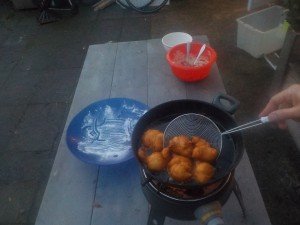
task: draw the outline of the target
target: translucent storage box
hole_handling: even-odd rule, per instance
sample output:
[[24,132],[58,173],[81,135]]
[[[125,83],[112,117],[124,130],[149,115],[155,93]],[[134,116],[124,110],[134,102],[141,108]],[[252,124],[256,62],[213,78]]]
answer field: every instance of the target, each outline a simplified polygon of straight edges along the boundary
[[286,29],[283,25],[288,10],[282,7],[276,5],[268,8],[248,15],[237,19],[238,28],[237,35],[237,47],[242,49],[251,54],[253,57],[258,58],[262,56],[263,54],[267,54],[278,50],[282,47],[286,33]]

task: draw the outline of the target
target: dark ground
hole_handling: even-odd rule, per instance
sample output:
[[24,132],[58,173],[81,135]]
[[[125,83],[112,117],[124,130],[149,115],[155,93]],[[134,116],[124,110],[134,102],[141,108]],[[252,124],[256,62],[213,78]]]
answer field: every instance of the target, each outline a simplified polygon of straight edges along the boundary
[[[185,31],[193,35],[206,34],[218,54],[218,64],[228,93],[240,100],[241,106],[236,115],[239,124],[255,118],[268,100],[267,94],[273,78],[274,73],[263,59],[255,59],[243,51],[236,48],[236,33],[237,29],[235,19],[246,14],[246,1],[220,1],[172,0],[170,6],[166,7],[157,14],[143,15],[123,10],[116,5],[100,12],[93,12],[90,7],[80,7],[80,13],[73,17],[67,17],[58,22],[42,26],[38,25],[35,18],[38,14],[37,10],[25,11],[14,11],[7,2],[0,1],[0,171],[0,225],[33,224],[40,204],[68,112],[81,70],[88,46],[97,43],[105,43],[109,41],[129,41],[156,38],[160,38],[165,34],[172,31]],[[273,225],[300,225],[300,162],[296,147],[288,132],[268,127],[250,130],[245,133],[245,144],[268,212]]]

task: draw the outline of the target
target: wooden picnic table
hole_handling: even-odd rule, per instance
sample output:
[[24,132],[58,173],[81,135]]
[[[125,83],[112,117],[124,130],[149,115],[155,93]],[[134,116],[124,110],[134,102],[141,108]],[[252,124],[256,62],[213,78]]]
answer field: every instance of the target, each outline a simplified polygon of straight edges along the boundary
[[[85,163],[75,158],[66,146],[66,131],[70,122],[75,115],[88,105],[99,100],[116,97],[122,97],[135,99],[152,107],[164,102],[177,99],[196,99],[210,102],[217,93],[226,93],[216,63],[213,67],[210,76],[201,82],[193,83],[183,83],[173,76],[165,59],[165,52],[159,38],[150,40],[100,44],[90,46],[84,64],[57,153],[43,198],[36,221],[36,225],[141,225],[146,224],[149,213],[149,205],[142,192],[140,181],[138,164],[135,159],[119,164],[107,166],[98,166]],[[223,213],[225,224],[236,225],[269,225],[270,221],[267,213],[254,175],[246,151],[235,173],[235,177],[242,192],[246,210],[246,218],[243,217],[241,209],[235,196],[231,195],[228,201],[223,207]],[[199,224],[199,221],[179,221],[167,217],[165,225],[184,224]],[[203,42],[208,42],[207,36],[199,36],[194,38]]]

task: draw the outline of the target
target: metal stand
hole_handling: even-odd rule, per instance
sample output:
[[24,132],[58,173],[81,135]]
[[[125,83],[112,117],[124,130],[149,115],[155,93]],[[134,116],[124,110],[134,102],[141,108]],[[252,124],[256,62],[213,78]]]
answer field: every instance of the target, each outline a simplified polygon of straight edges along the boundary
[[57,15],[58,13],[62,13],[67,12],[73,15],[78,13],[78,6],[71,1],[73,0],[62,0],[62,1],[64,4],[64,6],[58,6],[52,5],[52,0],[43,0],[39,3],[39,7],[41,11],[40,17],[39,15],[38,20],[38,21],[41,25],[44,24],[55,22],[59,20],[59,18]]
[[233,187],[233,191],[235,195],[238,200],[240,206],[242,210],[243,216],[245,219],[246,215],[246,211],[243,199],[242,194],[238,185],[238,184],[234,178],[233,183],[234,181]]
[[38,16],[38,21],[41,25],[44,24],[55,22],[59,20],[60,19],[48,10],[46,9],[42,11],[41,12],[39,18]]
[[274,76],[274,80],[273,80],[271,88],[270,93],[271,96],[280,91],[281,90],[285,80],[286,79],[288,64],[290,57],[290,55],[294,46],[297,36],[299,36],[299,33],[295,32],[293,29],[289,28],[286,34],[285,40],[282,48],[280,53]]
[[151,206],[150,211],[148,218],[147,225],[163,225],[165,220],[165,216],[161,211],[157,210],[156,210],[152,207]]
[[[148,218],[147,225],[163,225],[165,220],[166,216],[176,219],[183,220],[194,220],[198,218],[198,216],[195,217],[194,210],[197,208],[192,207],[189,209],[185,207],[184,210],[181,210],[177,211],[174,209],[176,211],[175,214],[174,215],[169,212],[165,211],[166,207],[162,206],[162,204],[158,205],[157,204],[155,208],[150,205],[150,210]],[[237,198],[238,201],[242,211],[243,217],[246,218],[246,211],[241,191],[235,179],[233,178],[230,182],[230,186],[226,193],[222,195],[223,197],[223,203],[221,198],[214,200],[220,202],[220,204],[224,204],[233,191],[233,192]],[[186,216],[186,218],[180,217],[181,214]],[[191,213],[191,215],[187,214]],[[177,218],[175,217],[178,216]]]

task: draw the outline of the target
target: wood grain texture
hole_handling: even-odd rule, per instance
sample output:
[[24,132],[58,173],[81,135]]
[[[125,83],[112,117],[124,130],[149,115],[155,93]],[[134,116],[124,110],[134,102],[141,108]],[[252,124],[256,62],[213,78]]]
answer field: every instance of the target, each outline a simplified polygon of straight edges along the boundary
[[110,97],[121,97],[132,98],[147,104],[147,63],[147,54],[146,41],[137,41],[135,42],[121,42],[117,44],[117,53],[115,62],[115,66],[112,85],[110,92]]
[[117,46],[112,44],[105,44],[107,45],[90,46],[86,58],[77,87],[61,140],[58,148],[57,153],[39,211],[36,221],[36,225],[81,225],[90,223],[98,172],[98,166],[90,165],[80,161],[71,154],[66,145],[66,130],[72,118],[81,110],[92,102],[109,97],[115,63],[114,64]]
[[[226,93],[218,68],[216,62],[212,67],[212,68],[208,77],[203,80],[193,83],[186,83],[186,88],[187,98],[190,99],[195,99],[204,101],[211,102],[216,94],[221,93]],[[198,42],[209,44],[208,40],[206,36],[195,36],[197,37],[193,37],[194,41],[200,41]]]
[[181,82],[173,75],[165,58],[166,53],[159,39],[148,40],[147,46],[148,54],[148,106],[152,107],[167,101],[179,99],[186,99],[186,90],[185,83]]
[[[100,166],[95,199],[95,206],[93,209],[91,224],[114,224],[131,225],[135,220],[138,224],[146,219],[148,214],[148,205],[141,189],[139,173],[139,167],[135,158],[131,160],[123,163],[107,166]],[[110,92],[110,97],[123,97],[132,98],[147,104],[147,47],[146,41],[139,41],[137,42],[122,42],[117,44],[117,52],[113,77],[112,86]]]
[[91,225],[111,225],[115,224],[130,225],[140,225],[147,221],[149,210],[147,201],[142,193],[139,172],[139,166],[136,160],[134,159],[117,165],[106,166],[100,167],[100,171],[96,193],[95,203],[99,207],[94,207]]

